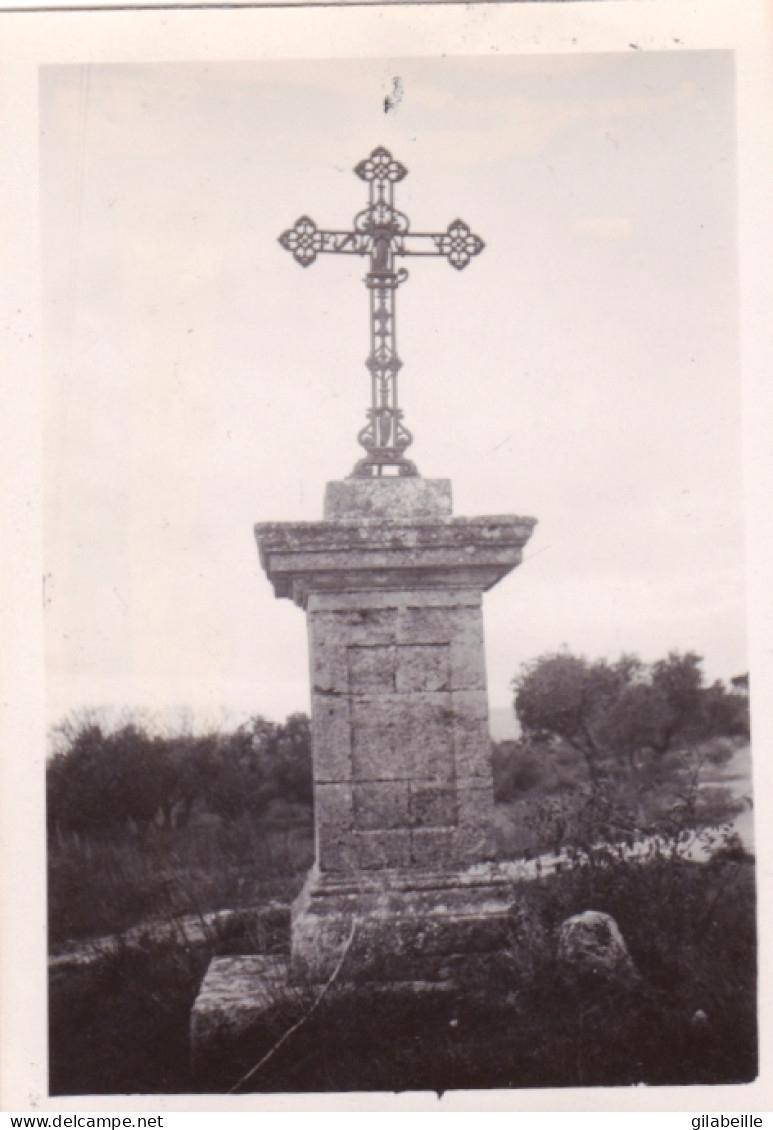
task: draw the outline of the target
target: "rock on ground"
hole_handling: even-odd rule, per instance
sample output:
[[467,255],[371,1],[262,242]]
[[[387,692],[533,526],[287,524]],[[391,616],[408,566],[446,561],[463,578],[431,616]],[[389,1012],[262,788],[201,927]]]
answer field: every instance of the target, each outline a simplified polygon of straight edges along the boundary
[[619,928],[614,918],[606,913],[589,910],[573,916],[563,922],[559,930],[558,947],[558,961],[563,970],[570,974],[609,978],[630,981],[637,979],[638,975]]

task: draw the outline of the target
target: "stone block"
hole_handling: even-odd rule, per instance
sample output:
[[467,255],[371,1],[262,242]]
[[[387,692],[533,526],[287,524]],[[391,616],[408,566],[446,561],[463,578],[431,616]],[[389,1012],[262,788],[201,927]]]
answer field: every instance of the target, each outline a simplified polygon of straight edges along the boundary
[[459,827],[478,827],[482,825],[488,826],[493,818],[493,787],[458,787],[456,797],[457,803],[458,821]]
[[491,741],[488,723],[474,720],[467,722],[457,720],[454,729],[454,743],[456,772],[458,779],[478,777],[488,779],[491,775]]
[[369,646],[363,645],[348,646],[348,680],[350,693],[387,693],[394,692],[396,688],[396,649],[391,645],[378,644]]
[[410,773],[410,763],[404,751],[399,747],[391,747],[384,738],[375,737],[369,741],[369,734],[363,734],[356,737],[353,753],[354,780],[360,782],[394,781],[407,778]]
[[432,828],[416,828],[412,831],[411,840],[411,861],[414,866],[425,868],[442,868],[448,865],[453,858],[454,848],[453,831],[448,829]]
[[445,644],[414,644],[397,646],[394,650],[396,657],[396,676],[395,683],[397,691],[405,693],[428,691],[448,691],[450,687],[450,647]]
[[456,725],[475,720],[487,723],[489,716],[486,690],[478,689],[472,690],[459,690],[453,692],[452,701],[454,724]]
[[315,614],[322,612],[357,612],[367,609],[398,609],[404,606],[409,595],[401,591],[374,591],[343,591],[317,592],[310,595],[308,601],[308,613]]
[[352,773],[351,729],[349,702],[346,697],[316,695],[312,697],[312,731],[314,774],[316,781],[341,781],[350,780]]
[[356,783],[353,788],[354,822],[357,830],[385,830],[410,826],[410,801],[409,784],[405,781],[372,781],[364,783]]
[[410,762],[407,754],[399,739],[401,720],[399,695],[367,696],[363,695],[351,699],[351,717],[352,765],[354,781],[365,781],[403,779],[410,776]]
[[372,731],[368,733],[355,735],[353,754],[353,762],[354,780],[358,782],[394,781],[405,779],[410,776],[410,761],[405,751],[401,747],[389,745],[388,738]]
[[486,685],[486,676],[485,657],[483,651],[477,652],[464,647],[458,643],[454,643],[451,648],[450,679],[449,689],[453,691],[483,690],[485,693]]
[[277,596],[291,598],[303,608],[314,593],[398,589],[477,589],[481,592],[491,587],[521,561],[523,545],[528,541],[534,526],[533,520],[501,516],[475,519],[438,519],[358,520],[294,523],[260,523],[255,530],[262,562]]
[[434,480],[415,477],[379,477],[373,479],[334,481],[326,484],[324,508],[325,521],[411,520],[428,519],[438,521],[452,517],[451,483],[449,479]]
[[354,820],[352,788],[351,784],[343,782],[325,783],[317,781],[314,788],[315,812],[315,820],[326,827],[335,828],[343,832],[351,830]]
[[424,604],[400,608],[395,631],[397,642],[401,644],[445,644],[450,643],[452,632],[450,608]]
[[482,690],[485,694],[486,680],[484,639],[482,617],[479,610],[459,610],[454,619],[454,630],[451,643],[451,687],[452,691]]
[[506,946],[509,939],[507,919],[502,915],[471,915],[462,917],[431,915],[427,916],[406,917],[399,922],[397,930],[401,952],[412,958],[420,957],[447,956],[455,954],[474,955],[495,951]]
[[467,826],[454,829],[453,836],[453,862],[460,868],[495,859],[496,849],[493,829],[489,826]]
[[411,832],[407,829],[382,831],[367,831],[355,833],[359,866],[364,870],[379,870],[389,868],[400,868],[409,866],[411,861]]
[[348,688],[349,670],[346,643],[335,634],[327,634],[324,625],[311,621],[309,629],[310,674],[312,693],[345,693]]
[[402,600],[399,607],[406,610],[417,610],[430,608],[445,609],[481,608],[482,602],[480,589],[472,588],[433,589],[429,588],[406,591],[402,594]]
[[414,828],[425,827],[433,828],[454,826],[457,822],[457,800],[455,788],[442,788],[432,783],[412,781],[411,785],[410,806],[410,823]]
[[342,647],[345,656],[346,648],[353,645],[370,646],[395,643],[398,609],[392,602],[383,606],[363,607],[352,606],[336,610],[320,609],[309,614],[309,627],[312,648],[337,649]]
[[[291,956],[289,975],[290,983],[297,982],[307,985],[308,981],[323,981],[328,979],[338,964],[346,944],[351,928],[351,919],[339,916],[315,914],[304,911],[293,916]],[[342,977],[348,976],[348,969],[344,968],[341,972]]]
[[450,695],[442,692],[433,693],[426,692],[403,696],[396,728],[396,749],[409,770],[404,776],[448,783],[453,780],[455,770],[453,738],[451,722]]
[[[500,954],[509,941],[513,892],[511,882],[481,874],[480,868],[456,870],[449,867],[447,833],[424,830],[413,833],[412,866],[380,875],[379,868],[343,875],[312,873],[293,907],[292,951],[294,964],[322,981],[336,966],[348,938],[352,947],[340,974],[341,980],[435,979],[446,975],[450,967],[463,974],[473,955]],[[434,855],[445,853],[439,868],[430,862]]]
[[344,832],[336,825],[327,825],[316,822],[316,858],[317,866],[321,872],[356,872],[359,868],[359,855],[353,832]]
[[356,645],[373,646],[377,644],[391,644],[395,642],[397,623],[397,609],[393,607],[372,607],[356,609],[334,614],[336,618],[335,630],[348,646]]

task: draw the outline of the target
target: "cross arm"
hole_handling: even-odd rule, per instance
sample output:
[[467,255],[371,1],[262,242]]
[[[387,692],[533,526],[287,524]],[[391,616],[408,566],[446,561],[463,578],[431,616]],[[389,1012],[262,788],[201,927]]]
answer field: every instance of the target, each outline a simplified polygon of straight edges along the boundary
[[[302,216],[278,238],[281,246],[291,252],[296,262],[305,267],[311,265],[319,254],[328,253],[365,255],[374,251],[374,225],[364,225],[361,230],[347,231],[328,231],[319,229],[314,221],[307,216]],[[412,233],[408,231],[391,231],[391,250],[393,254],[403,256],[445,256],[454,268],[460,270],[467,266],[471,258],[480,253],[486,244],[473,233],[465,222],[458,219],[450,223],[445,233]]]
[[328,231],[318,229],[314,221],[306,216],[301,216],[295,223],[292,228],[285,231],[279,238],[280,245],[290,251],[297,263],[305,267],[314,262],[318,254],[324,253],[365,254],[369,249],[366,235],[360,232]]
[[407,233],[400,237],[400,247],[397,254],[416,256],[445,256],[453,267],[460,270],[467,266],[471,258],[480,253],[485,246],[484,242],[472,232],[464,221],[457,219],[451,223],[445,233]]

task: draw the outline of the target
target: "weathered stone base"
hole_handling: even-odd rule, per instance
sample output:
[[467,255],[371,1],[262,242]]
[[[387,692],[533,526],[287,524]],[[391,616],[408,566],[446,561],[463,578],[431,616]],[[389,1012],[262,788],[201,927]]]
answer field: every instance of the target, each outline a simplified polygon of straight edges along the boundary
[[475,983],[498,981],[497,971],[509,964],[512,936],[513,881],[495,866],[482,865],[465,870],[389,870],[356,875],[326,874],[313,869],[292,908],[291,953],[288,957],[262,955],[213,957],[191,1014],[191,1061],[197,1084],[217,1086],[232,1073],[231,1054],[247,1036],[256,1062],[287,1026],[287,1005],[293,1014],[301,1001],[314,998],[335,973],[335,993],[374,991],[415,999],[423,994],[475,994]]
[[510,916],[513,899],[512,885],[478,868],[465,871],[389,871],[371,875],[339,876],[312,871],[293,908],[291,977],[322,981],[331,975],[348,944],[348,951],[339,975],[342,980],[368,982],[459,980],[469,973],[481,972],[493,956],[500,957],[510,942]]

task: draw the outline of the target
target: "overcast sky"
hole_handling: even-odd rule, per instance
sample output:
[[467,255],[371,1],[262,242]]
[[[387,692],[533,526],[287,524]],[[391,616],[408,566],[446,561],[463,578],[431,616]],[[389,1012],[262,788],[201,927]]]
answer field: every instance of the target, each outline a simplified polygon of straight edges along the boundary
[[[491,705],[508,705],[510,681],[523,662],[562,646],[597,658],[632,650],[653,661],[672,649],[698,651],[710,679],[746,671],[737,302],[734,107],[731,53],[693,53],[42,68],[41,171],[46,327],[46,637],[50,719],[84,704],[264,713],[275,718],[309,706],[304,614],[288,601],[277,601],[259,566],[251,527],[256,520],[320,520],[325,481],[346,476],[361,452],[354,440],[368,405],[368,303],[362,259],[326,255],[303,271],[276,240],[304,212],[324,227],[347,228],[366,200],[366,187],[350,170],[377,145],[386,145],[411,171],[396,193],[415,230],[441,230],[460,216],[487,242],[484,253],[459,273],[442,260],[415,259],[397,300],[402,402],[421,474],[452,479],[456,515],[515,513],[539,519],[522,566],[484,598]],[[399,75],[403,100],[387,114],[383,102]]]

